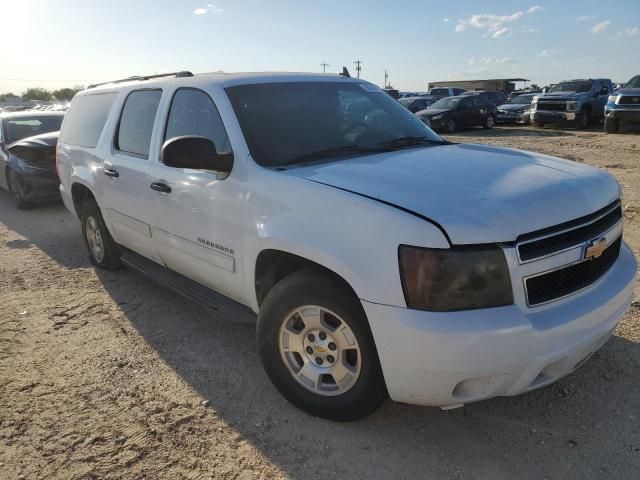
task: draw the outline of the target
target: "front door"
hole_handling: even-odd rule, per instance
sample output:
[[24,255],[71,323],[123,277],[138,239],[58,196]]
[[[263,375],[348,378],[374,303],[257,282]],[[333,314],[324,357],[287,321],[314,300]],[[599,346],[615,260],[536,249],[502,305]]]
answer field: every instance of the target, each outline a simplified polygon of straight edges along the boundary
[[104,168],[101,176],[104,187],[106,209],[116,242],[152,260],[160,261],[152,239],[150,224],[153,216],[152,193],[149,188],[150,151],[158,107],[162,94],[161,90],[135,90],[129,93],[124,103],[116,129],[113,144],[104,162]]
[[[151,169],[151,183],[162,185],[165,191],[153,191],[153,203],[155,213],[152,234],[161,257],[168,267],[202,284],[219,291],[233,298],[240,299],[242,290],[241,277],[242,267],[241,263],[243,212],[243,189],[232,174],[225,178],[212,170],[198,170],[168,167],[156,160]],[[213,141],[219,153],[232,153],[231,145],[217,108],[211,97],[204,91],[192,88],[179,88],[174,93],[169,110],[163,142],[179,136],[194,135],[206,137]]]

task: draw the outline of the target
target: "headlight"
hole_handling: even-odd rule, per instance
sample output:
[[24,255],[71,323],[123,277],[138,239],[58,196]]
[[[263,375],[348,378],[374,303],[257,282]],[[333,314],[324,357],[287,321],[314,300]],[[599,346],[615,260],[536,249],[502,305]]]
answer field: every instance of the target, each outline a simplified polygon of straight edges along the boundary
[[406,302],[409,308],[433,311],[448,311],[494,307],[513,304],[513,296],[509,272],[503,251],[498,247],[455,247],[451,249],[430,249],[401,245],[399,249],[399,258],[401,278]]
[[575,101],[570,101],[568,102],[567,103],[567,111],[576,111],[577,109],[577,102]]
[[608,102],[611,103],[616,103],[617,99],[618,99],[618,95],[610,95],[608,98]]
[[433,120],[439,120],[443,118],[443,114],[438,114],[440,115],[436,115],[430,118]]

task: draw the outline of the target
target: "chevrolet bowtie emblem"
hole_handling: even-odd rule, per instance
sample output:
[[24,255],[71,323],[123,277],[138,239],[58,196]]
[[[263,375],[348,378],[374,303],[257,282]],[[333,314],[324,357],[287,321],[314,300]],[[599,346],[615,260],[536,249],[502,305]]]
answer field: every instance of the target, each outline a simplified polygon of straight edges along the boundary
[[593,260],[599,258],[603,254],[607,247],[607,242],[606,238],[602,237],[591,241],[587,246],[585,250],[584,258],[586,259]]

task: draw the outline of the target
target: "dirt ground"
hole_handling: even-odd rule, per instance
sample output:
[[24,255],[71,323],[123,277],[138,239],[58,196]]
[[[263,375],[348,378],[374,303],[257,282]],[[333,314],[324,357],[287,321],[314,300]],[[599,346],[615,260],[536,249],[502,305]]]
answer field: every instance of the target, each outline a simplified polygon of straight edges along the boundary
[[[273,388],[263,372],[255,349],[253,328],[209,317],[204,311],[131,271],[97,272],[89,265],[78,222],[60,205],[18,212],[5,192],[0,192],[0,479],[194,479],[315,478],[382,479],[640,479],[640,304],[637,300],[611,340],[578,372],[547,388],[518,397],[493,399],[448,412],[387,402],[375,415],[356,423],[338,424],[312,418],[290,406]],[[640,257],[640,134],[603,135],[600,126],[586,132],[518,127],[499,128],[489,132],[474,130],[451,136],[454,141],[495,144],[552,154],[600,166],[617,176],[624,188],[626,239]]]

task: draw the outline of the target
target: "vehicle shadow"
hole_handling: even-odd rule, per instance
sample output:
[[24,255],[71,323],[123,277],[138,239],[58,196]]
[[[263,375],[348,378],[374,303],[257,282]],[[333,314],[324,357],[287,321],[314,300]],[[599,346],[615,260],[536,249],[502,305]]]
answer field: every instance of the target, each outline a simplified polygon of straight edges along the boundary
[[[403,405],[389,401],[371,417],[358,422],[340,424],[313,418],[292,407],[278,394],[265,375],[255,348],[255,331],[253,327],[234,324],[223,318],[211,318],[210,314],[169,291],[158,292],[158,287],[134,271],[98,272],[105,289],[120,306],[128,321],[173,370],[207,400],[222,418],[290,477],[296,479],[320,478],[329,471],[335,478],[488,478],[586,478],[595,472],[615,472],[614,478],[632,478],[632,471],[639,466],[640,435],[636,427],[640,394],[635,380],[640,361],[640,344],[616,336],[579,371],[552,386],[518,397],[494,399],[447,412],[432,408]],[[635,315],[640,314],[640,304],[635,304]],[[153,313],[143,305],[153,306]]]
[[501,125],[489,130],[479,128],[477,129],[469,129],[456,132],[453,136],[473,136],[494,137],[521,137],[525,136],[530,137],[562,137],[572,135],[572,132],[568,131],[544,128],[533,129],[525,126],[507,125]]
[[[12,241],[7,242],[8,248],[29,248],[33,244],[61,265],[70,268],[76,268],[90,266],[88,256],[81,256],[77,254],[85,249],[79,226],[79,222],[69,213],[61,202],[39,205],[27,210],[18,210],[13,203],[8,191],[0,190],[0,221],[13,231],[26,238],[28,240]],[[59,248],[64,244],[67,248]]]

